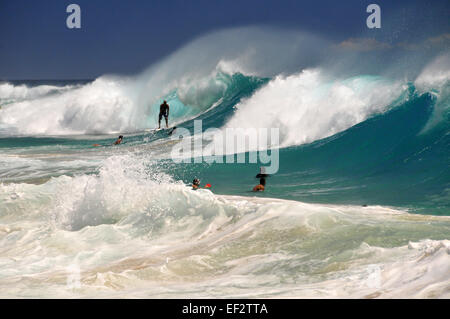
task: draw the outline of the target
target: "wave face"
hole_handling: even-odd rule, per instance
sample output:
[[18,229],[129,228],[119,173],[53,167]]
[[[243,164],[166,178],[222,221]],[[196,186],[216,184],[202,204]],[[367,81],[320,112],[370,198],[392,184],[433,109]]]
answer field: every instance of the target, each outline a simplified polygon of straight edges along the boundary
[[[282,50],[284,58],[265,68],[268,60],[257,54],[268,46],[258,39],[256,53],[247,47],[242,57],[234,52],[242,45],[227,33],[218,35],[228,47],[226,54],[213,57],[202,39],[135,77],[104,76],[86,83],[0,83],[0,297],[137,297],[174,298],[210,297],[427,298],[449,298],[450,272],[450,88],[448,55],[441,55],[409,81],[380,74],[337,74],[314,62],[312,67],[299,67],[294,62],[300,59],[296,50]],[[149,132],[143,130],[156,126],[160,103],[165,99],[171,104],[170,123],[194,132],[194,120],[203,120],[203,128],[280,128],[279,171],[268,178],[265,193],[249,192],[258,181],[254,177],[262,163],[238,164],[177,164],[170,159],[172,147],[177,143],[163,131]],[[188,185],[195,176],[212,185],[212,189],[193,191]],[[313,53],[325,43],[321,40],[302,35],[297,43],[314,43]],[[118,134],[125,135],[124,142],[116,147],[111,145]],[[240,151],[248,158],[254,150],[244,145]],[[211,141],[216,135],[207,135],[204,141]]]
[[[270,188],[265,192],[266,196],[314,202],[365,205],[381,204],[402,207],[411,211],[429,214],[449,215],[450,210],[449,201],[450,172],[449,168],[450,150],[450,133],[448,97],[438,97],[430,93],[419,94],[412,84],[400,98],[387,105],[384,112],[375,114],[366,120],[339,133],[307,144],[281,149],[279,155],[280,170],[269,180]],[[217,190],[229,194],[236,194],[239,188],[250,189],[255,182],[251,178],[258,170],[258,164],[238,164],[228,168],[221,168],[226,165],[215,164],[211,166],[198,165],[207,180],[220,180]],[[309,131],[295,130],[290,136],[305,137]],[[316,134],[322,120],[312,128],[312,134]],[[440,121],[436,122],[436,113],[439,113]],[[241,175],[249,177],[242,181]],[[237,111],[238,119],[242,116]],[[428,128],[432,122],[434,127]]]
[[[366,119],[376,113],[384,111],[391,102],[402,95],[404,88],[401,83],[391,83],[379,77],[371,76],[360,76],[342,80],[335,80],[329,79],[319,70],[306,70],[301,73],[286,77],[278,76],[249,98],[236,105],[237,111],[231,120],[227,122],[226,127],[239,128],[269,128],[276,127],[280,129],[280,145],[283,147],[307,143],[336,134]],[[260,111],[267,108],[267,112]]]
[[[152,102],[140,103],[136,92],[137,80],[108,77],[101,77],[90,83],[77,87],[62,87],[58,89],[45,85],[41,85],[31,88],[3,84],[12,87],[11,92],[19,92],[23,89],[23,99],[3,104],[0,116],[0,134],[8,136],[18,136],[94,134],[107,134],[119,132],[132,132],[141,131],[149,127],[156,127],[159,110],[159,106],[164,99],[168,101],[171,107],[170,111],[171,119],[175,124],[182,123],[191,118],[198,116],[214,106],[231,102],[226,99],[241,98],[266,80],[250,77],[244,77],[239,74],[231,75],[218,71],[212,75],[189,83],[182,83],[177,87],[168,88],[149,98]],[[48,94],[55,91],[61,94]],[[44,92],[37,95],[33,92]]]

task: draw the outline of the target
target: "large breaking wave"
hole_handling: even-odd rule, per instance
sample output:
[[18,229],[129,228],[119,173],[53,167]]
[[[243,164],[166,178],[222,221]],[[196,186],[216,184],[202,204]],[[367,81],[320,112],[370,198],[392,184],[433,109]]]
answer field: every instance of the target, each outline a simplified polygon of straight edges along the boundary
[[[0,84],[0,290],[3,297],[89,297],[93,296],[178,297],[394,297],[447,298],[450,274],[449,261],[450,136],[448,55],[442,55],[424,67],[418,66],[416,77],[408,79],[364,72],[350,74],[329,70],[321,61],[325,40],[306,34],[280,34],[247,30],[237,37],[235,32],[220,32],[197,40],[135,77],[103,76],[88,84],[64,86],[29,86]],[[269,178],[265,193],[249,196],[259,164],[217,164],[177,165],[169,161],[171,141],[163,134],[148,134],[140,131],[155,127],[161,100],[166,98],[171,106],[170,123],[192,129],[194,119],[202,119],[204,128],[253,128],[278,127],[281,133],[280,172]],[[187,185],[195,176],[212,185],[212,190],[193,191]],[[110,148],[112,136],[103,134],[124,133],[124,144]],[[267,36],[278,45],[276,49],[266,45]],[[74,287],[69,281],[74,275],[79,281]]]

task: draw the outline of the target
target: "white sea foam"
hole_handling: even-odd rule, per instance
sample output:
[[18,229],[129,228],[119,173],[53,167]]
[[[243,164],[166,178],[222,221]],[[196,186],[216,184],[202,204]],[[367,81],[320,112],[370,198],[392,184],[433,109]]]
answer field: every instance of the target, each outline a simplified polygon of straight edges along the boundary
[[[11,103],[4,105],[0,111],[0,130],[5,135],[57,135],[114,133],[119,132],[134,132],[157,125],[157,115],[159,111],[159,99],[165,97],[171,106],[171,123],[175,124],[201,113],[215,105],[222,97],[230,82],[230,75],[220,76],[218,70],[211,75],[194,82],[179,81],[160,90],[154,89],[143,98],[137,89],[142,83],[140,78],[100,77],[93,82],[57,95],[52,95]],[[153,82],[149,81],[146,86],[151,86]]]
[[445,54],[441,55],[436,58],[424,68],[415,81],[415,85],[420,89],[424,91],[426,90],[439,89],[450,81],[450,52]]
[[[64,93],[59,96],[34,95],[34,99],[4,105],[0,111],[0,130],[6,135],[59,135],[99,133],[131,132],[156,126],[159,103],[163,98],[169,98],[177,91],[181,103],[173,102],[171,109],[171,122],[177,123],[209,108],[220,99],[228,84],[217,77],[217,73],[230,71],[265,76],[277,74],[295,66],[309,62],[319,56],[327,42],[318,37],[307,33],[265,28],[250,27],[219,31],[200,37],[138,75],[131,78],[104,76],[97,79],[92,83]],[[32,90],[15,86],[16,93],[11,93],[11,87],[4,85],[5,96],[32,96]],[[273,60],[269,65],[267,59]],[[47,90],[42,87],[36,90]]]
[[41,85],[33,87],[29,87],[25,85],[14,85],[10,83],[0,83],[0,100],[10,100],[15,101],[20,100],[33,99],[47,95],[50,93],[58,93],[70,90],[76,86],[70,85],[63,86]]
[[22,134],[26,135],[45,134],[77,134],[89,132],[95,133],[120,131],[128,126],[132,118],[130,115],[134,106],[124,92],[123,84],[125,80],[100,78],[94,82],[56,96],[48,96],[37,99],[14,103],[4,106],[0,113],[0,123],[9,128],[10,134]]
[[311,204],[283,200],[215,195],[207,190],[194,191],[160,172],[158,166],[143,165],[144,159],[129,155],[108,157],[103,163],[98,174],[54,178],[43,184],[7,184],[0,187],[0,289],[2,297],[87,297],[91,296],[180,297],[390,297],[448,297],[450,253],[448,238],[450,223],[449,217],[413,215],[390,208]]
[[414,83],[420,92],[430,92],[438,98],[434,108],[433,114],[427,124],[422,131],[424,134],[441,123],[446,120],[448,112],[450,111],[450,52],[439,56],[430,63],[426,65]]
[[231,119],[225,124],[225,128],[243,128],[251,131],[255,128],[279,128],[280,134],[280,146],[300,145],[333,135],[365,120],[372,115],[387,110],[392,102],[401,95],[404,89],[401,83],[387,80],[379,77],[369,76],[362,76],[346,79],[332,79],[319,69],[312,69],[288,76],[278,76],[272,80],[249,98],[236,105],[237,110]]

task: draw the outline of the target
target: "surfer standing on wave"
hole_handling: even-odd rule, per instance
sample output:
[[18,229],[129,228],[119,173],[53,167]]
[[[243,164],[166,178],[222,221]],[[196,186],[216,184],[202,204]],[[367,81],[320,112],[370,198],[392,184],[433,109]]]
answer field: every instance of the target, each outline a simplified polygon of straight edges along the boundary
[[167,129],[168,127],[168,122],[169,110],[169,106],[165,100],[164,101],[160,106],[159,121],[159,130],[161,127],[161,120],[163,116],[165,117],[166,127]]

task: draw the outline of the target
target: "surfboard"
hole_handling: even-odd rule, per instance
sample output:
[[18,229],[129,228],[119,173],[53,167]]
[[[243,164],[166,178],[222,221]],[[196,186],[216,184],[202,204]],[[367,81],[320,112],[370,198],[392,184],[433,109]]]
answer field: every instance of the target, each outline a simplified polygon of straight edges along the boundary
[[155,132],[164,131],[168,131],[169,136],[177,127],[175,126],[172,127],[166,128],[147,129],[145,129],[146,132],[157,133]]
[[153,132],[167,130],[171,129],[171,127],[167,128],[157,128],[149,129],[145,129],[145,131],[149,132]]
[[155,132],[163,129],[146,129],[143,131],[148,132]]

